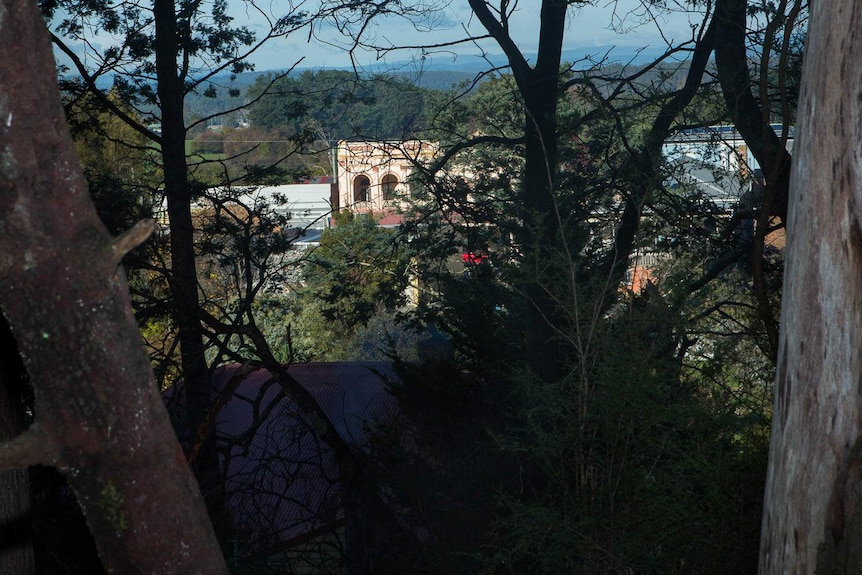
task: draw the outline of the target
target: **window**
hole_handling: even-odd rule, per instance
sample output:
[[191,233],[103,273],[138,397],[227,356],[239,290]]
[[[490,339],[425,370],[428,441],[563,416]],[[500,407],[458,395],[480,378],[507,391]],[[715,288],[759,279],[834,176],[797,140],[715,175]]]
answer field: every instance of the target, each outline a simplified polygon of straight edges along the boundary
[[370,182],[369,177],[362,175],[355,177],[353,184],[353,198],[354,202],[366,202],[370,200],[369,196]]
[[398,178],[392,174],[386,174],[383,178],[381,182],[382,193],[384,201],[389,201],[395,199],[396,188],[399,183]]

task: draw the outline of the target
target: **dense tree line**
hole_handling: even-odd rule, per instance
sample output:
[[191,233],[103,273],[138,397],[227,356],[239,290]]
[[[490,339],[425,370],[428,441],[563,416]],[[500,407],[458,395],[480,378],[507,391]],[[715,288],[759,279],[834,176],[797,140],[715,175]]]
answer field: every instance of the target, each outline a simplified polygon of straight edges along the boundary
[[265,128],[286,128],[295,133],[307,131],[320,134],[331,140],[358,138],[385,140],[398,140],[411,139],[423,128],[426,111],[425,101],[429,92],[400,76],[382,74],[361,78],[351,71],[322,70],[303,72],[297,75],[278,78],[260,77],[248,90],[247,97],[255,102],[249,107],[249,119],[254,126]]

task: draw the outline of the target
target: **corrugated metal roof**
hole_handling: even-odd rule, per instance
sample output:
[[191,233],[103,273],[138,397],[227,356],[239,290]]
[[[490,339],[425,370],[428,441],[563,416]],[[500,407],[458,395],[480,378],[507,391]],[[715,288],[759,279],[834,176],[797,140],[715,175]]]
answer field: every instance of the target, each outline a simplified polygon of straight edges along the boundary
[[[236,528],[238,554],[245,555],[283,546],[294,540],[337,523],[342,517],[337,464],[328,446],[321,441],[314,425],[267,370],[255,369],[243,377],[216,416],[215,431],[225,489],[225,503]],[[398,411],[396,399],[387,392],[387,384],[396,380],[391,363],[383,362],[294,364],[287,371],[314,397],[342,438],[352,447],[360,451],[368,449],[369,428],[375,421],[388,422],[396,418]],[[242,367],[238,364],[217,368],[213,375],[213,401]],[[177,388],[165,392],[166,402],[176,408],[182,405]]]

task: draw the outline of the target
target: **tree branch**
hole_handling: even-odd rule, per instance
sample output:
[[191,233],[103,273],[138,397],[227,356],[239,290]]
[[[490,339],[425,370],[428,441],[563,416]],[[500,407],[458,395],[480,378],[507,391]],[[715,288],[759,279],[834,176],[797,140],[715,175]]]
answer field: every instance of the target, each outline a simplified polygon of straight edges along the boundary
[[484,0],[469,0],[469,4],[474,13],[493,39],[497,42],[507,57],[512,68],[513,73],[520,84],[527,81],[532,70],[521,52],[504,27],[493,15]]
[[428,168],[428,172],[432,176],[444,168],[447,163],[457,154],[466,149],[482,144],[492,144],[502,146],[512,146],[525,142],[525,137],[515,138],[511,138],[500,136],[488,136],[478,136],[467,140],[461,141],[449,147],[445,153]]
[[0,443],[0,473],[17,469],[24,469],[33,465],[43,465],[52,466],[56,464],[60,457],[60,452],[57,442],[46,433],[37,423],[13,439]]
[[736,126],[752,153],[768,176],[769,200],[768,213],[786,220],[791,161],[791,157],[767,121],[764,121],[764,112],[751,90],[751,80],[748,67],[748,53],[746,49],[746,11],[747,3],[743,0],[717,0],[715,18],[718,24],[715,52],[715,59],[718,77],[728,109]]
[[51,39],[54,45],[58,47],[72,62],[86,84],[88,91],[104,105],[115,115],[131,128],[155,143],[161,144],[161,136],[148,129],[139,122],[132,118],[114,102],[107,96],[105,92],[97,87],[96,82],[96,77],[90,74],[83,62],[80,59],[59,37],[52,33],[50,33]]

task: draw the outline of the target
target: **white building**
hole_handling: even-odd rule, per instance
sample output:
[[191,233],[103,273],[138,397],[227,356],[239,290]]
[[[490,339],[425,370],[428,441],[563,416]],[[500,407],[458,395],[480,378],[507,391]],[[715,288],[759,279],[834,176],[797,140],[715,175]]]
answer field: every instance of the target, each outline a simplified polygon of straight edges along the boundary
[[[755,173],[761,168],[742,136],[734,126],[710,126],[690,130],[686,130],[668,139],[662,146],[662,153],[669,161],[674,162],[684,159],[689,161],[693,160],[704,165],[722,169],[730,173]],[[792,152],[795,129],[791,126],[788,132],[787,149]],[[782,125],[777,124],[770,127],[781,137]]]
[[[321,229],[329,227],[334,206],[335,190],[330,178],[317,178],[313,183],[290,184],[271,186],[256,186],[210,189],[207,194],[223,199],[229,199],[252,210],[259,210],[265,206],[276,213],[288,216],[290,228],[304,228]],[[207,204],[206,200],[197,203]]]
[[[734,126],[711,126],[684,131],[668,139],[662,146],[663,155],[675,173],[672,178],[676,183],[694,185],[718,206],[729,213],[745,195],[751,192],[753,187],[761,183],[763,178],[760,166],[739,132]],[[787,144],[788,152],[793,150],[794,127],[789,127]],[[780,138],[782,130],[782,125],[770,126]]]

